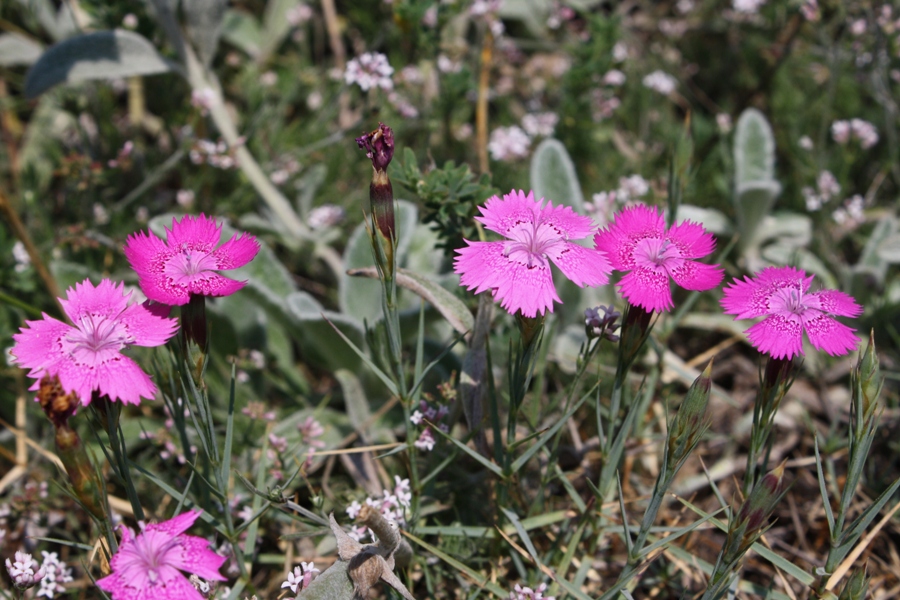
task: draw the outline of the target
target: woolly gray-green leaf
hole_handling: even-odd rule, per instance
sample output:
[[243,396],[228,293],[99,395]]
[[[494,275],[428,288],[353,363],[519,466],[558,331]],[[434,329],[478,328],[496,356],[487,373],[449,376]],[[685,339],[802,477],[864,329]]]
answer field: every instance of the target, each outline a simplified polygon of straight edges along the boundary
[[172,70],[172,65],[162,57],[148,40],[137,33],[121,30],[108,30],[81,35],[56,44],[43,53],[26,75],[25,92],[27,97],[34,98],[55,85],[93,79],[108,79],[162,73]]
[[40,56],[43,51],[42,45],[25,36],[15,32],[0,34],[0,66],[7,66],[31,64],[35,62]]
[[775,143],[773,134],[770,126],[764,115],[756,109],[750,107],[740,115],[735,128],[734,150],[735,166],[735,177],[738,188],[749,182],[772,181],[774,177]]
[[546,139],[538,145],[532,158],[530,170],[531,186],[537,199],[543,198],[553,201],[554,205],[566,205],[572,207],[579,215],[584,213],[584,199],[574,165],[568,153],[562,143],[554,139]]
[[217,49],[227,6],[227,0],[182,0],[181,5],[185,20],[188,35],[203,64],[208,66],[211,62]]

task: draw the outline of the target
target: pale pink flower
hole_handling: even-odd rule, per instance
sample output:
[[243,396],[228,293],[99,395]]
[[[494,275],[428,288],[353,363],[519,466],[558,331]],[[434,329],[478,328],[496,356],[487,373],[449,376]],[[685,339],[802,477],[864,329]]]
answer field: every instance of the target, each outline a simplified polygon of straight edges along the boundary
[[5,564],[8,573],[15,587],[20,590],[28,589],[39,583],[46,575],[46,571],[39,567],[38,562],[33,559],[32,555],[21,551],[15,551],[14,562],[7,558]]
[[677,80],[672,76],[660,70],[657,70],[645,76],[642,81],[644,86],[661,94],[668,95],[675,91],[677,84]]
[[95,288],[88,279],[67,290],[67,299],[60,299],[61,305],[74,326],[59,321],[45,314],[41,321],[26,321],[26,327],[12,337],[17,342],[12,350],[19,366],[30,369],[28,376],[36,380],[30,389],[37,390],[44,376],[57,376],[65,392],[76,394],[83,405],[89,405],[93,389],[113,400],[119,400],[128,404],[138,404],[141,398],[152,399],[156,393],[156,387],[145,372],[132,359],[120,353],[129,345],[154,347],[164,344],[176,331],[178,321],[164,317],[158,307],[152,307],[147,303],[129,305],[130,293],[124,295],[124,285],[105,279]]
[[152,300],[169,305],[183,305],[188,303],[192,295],[213,296],[227,296],[243,288],[246,282],[236,281],[221,275],[217,271],[235,269],[248,263],[255,257],[260,247],[254,236],[245,233],[239,236],[235,234],[231,239],[217,248],[221,235],[222,225],[216,225],[215,220],[202,214],[196,217],[186,216],[179,221],[173,219],[172,229],[166,228],[167,238],[165,242],[152,233],[137,232],[128,237],[124,250],[125,255],[139,277],[139,285],[146,296]]
[[732,0],[732,4],[735,11],[746,14],[756,14],[759,10],[761,6],[765,4],[765,0]]
[[685,289],[699,291],[711,289],[721,282],[724,273],[718,266],[700,263],[695,260],[712,252],[715,246],[714,237],[705,231],[701,225],[688,221],[666,228],[664,216],[656,207],[638,205],[619,211],[612,223],[595,235],[595,247],[606,253],[614,269],[628,272],[617,285],[630,304],[642,307],[647,311],[665,312],[674,307],[669,282],[670,278]]
[[803,354],[802,335],[804,330],[812,346],[833,356],[843,355],[857,348],[858,341],[851,328],[835,320],[833,316],[857,317],[863,310],[848,294],[835,290],[808,291],[814,278],[798,268],[788,267],[769,267],[752,277],[734,281],[725,288],[721,304],[725,313],[736,315],[734,320],[763,317],[763,320],[749,328],[745,333],[756,348],[776,359],[790,359]]
[[376,87],[386,90],[393,89],[392,75],[394,70],[390,65],[386,55],[379,53],[365,53],[348,62],[344,75],[345,82],[349,85],[357,84],[364,92]]
[[499,161],[508,161],[523,158],[527,156],[530,149],[531,139],[527,133],[517,126],[501,127],[494,129],[491,133],[489,142],[487,147],[491,155],[492,159]]
[[850,140],[851,130],[850,122],[845,120],[837,120],[832,123],[831,128],[832,139],[839,144],[845,144]]
[[74,581],[71,568],[67,567],[64,561],[60,561],[57,553],[42,551],[43,560],[41,571],[45,572],[45,576],[40,582],[40,587],[36,594],[36,598],[45,597],[51,599],[58,593],[63,593],[67,590],[63,584]]
[[110,560],[111,574],[97,581],[97,585],[112,596],[112,600],[203,600],[203,596],[192,586],[181,571],[196,575],[205,580],[225,581],[218,571],[227,558],[209,550],[209,542],[203,538],[184,534],[200,515],[200,511],[189,511],[161,523],[150,524],[137,536],[127,527],[120,526],[122,537],[118,551]]
[[876,127],[871,123],[861,119],[855,118],[850,120],[850,127],[854,138],[859,140],[861,148],[866,149],[870,148],[876,144],[880,138]]
[[553,310],[553,303],[561,301],[555,289],[550,268],[551,261],[574,283],[580,287],[601,285],[608,282],[610,263],[601,252],[580,246],[571,241],[587,237],[593,230],[591,218],[576,214],[571,208],[535,199],[533,192],[513,191],[502,197],[492,196],[480,210],[482,216],[476,217],[486,228],[504,236],[507,240],[487,242],[467,241],[467,247],[456,250],[454,271],[461,275],[460,284],[479,293],[490,290],[501,306],[512,314],[519,312],[524,316],[531,317]]
[[546,583],[542,583],[535,589],[528,587],[523,587],[519,584],[515,585],[514,590],[510,592],[508,600],[555,600],[555,597],[550,596],[548,597],[542,596],[548,587]]
[[547,137],[552,136],[559,119],[555,113],[550,112],[526,114],[522,119],[522,126],[529,136],[542,136]]
[[301,562],[301,566],[295,566],[292,572],[288,573],[287,580],[283,582],[281,588],[289,588],[292,593],[297,593],[304,588],[308,587],[315,574],[321,571],[315,567],[314,562]]
[[429,452],[432,451],[435,445],[435,440],[430,428],[425,428],[422,432],[419,437],[414,443],[414,446],[418,448]]
[[602,83],[606,85],[615,86],[620,86],[624,84],[626,80],[626,75],[620,70],[616,69],[612,69],[605,74],[602,79]]

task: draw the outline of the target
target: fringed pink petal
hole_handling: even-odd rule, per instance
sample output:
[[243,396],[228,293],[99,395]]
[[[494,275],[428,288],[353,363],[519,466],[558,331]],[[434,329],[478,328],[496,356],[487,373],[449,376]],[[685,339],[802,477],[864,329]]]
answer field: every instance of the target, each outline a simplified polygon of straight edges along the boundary
[[103,279],[95,288],[90,280],[86,279],[67,290],[67,299],[59,299],[69,317],[76,325],[83,317],[100,315],[109,318],[114,318],[126,308],[130,294],[124,294],[124,283],[115,284],[110,279]]
[[229,240],[210,254],[215,260],[217,269],[226,270],[238,268],[247,264],[256,256],[261,246],[254,236],[245,233],[239,236],[236,234]]
[[[149,303],[131,305],[122,312],[118,319],[126,328],[133,339],[133,344],[150,347],[162,345],[176,333],[178,326],[178,319],[163,318],[160,314],[160,309],[156,309],[156,313],[148,308]],[[166,306],[166,314],[170,307]],[[156,307],[163,306],[157,304]]]
[[808,288],[812,277],[807,278],[803,271],[789,267],[768,267],[753,277],[745,277],[744,281],[736,280],[723,290],[724,294],[721,304],[726,314],[736,314],[735,320],[762,316],[772,313],[771,298],[778,292],[784,289],[793,287],[799,291],[804,291]]
[[112,401],[120,401],[126,404],[139,404],[142,398],[151,399],[155,397],[157,389],[149,377],[134,360],[119,353],[114,359],[91,365],[79,364],[72,361],[61,362],[57,372],[61,384],[66,391],[76,393],[84,405],[90,404],[93,389],[99,391],[100,395],[105,395]]
[[195,509],[186,511],[168,520],[157,523],[148,524],[146,530],[156,532],[161,532],[173,537],[181,534],[188,530],[196,521],[203,512]]
[[503,255],[503,242],[474,242],[465,240],[468,246],[457,250],[454,265],[454,271],[461,275],[460,284],[477,294],[498,287],[504,276],[504,269],[510,262],[509,258]]
[[614,269],[624,271],[633,269],[635,265],[634,249],[641,240],[649,238],[661,239],[665,234],[665,223],[662,216],[655,207],[651,208],[644,205],[638,205],[623,210],[616,214],[613,222],[596,234],[594,238],[596,249],[604,251]]
[[854,299],[846,293],[835,290],[822,290],[805,296],[804,301],[807,306],[829,314],[848,317],[856,317],[863,313],[863,307],[856,303]]
[[672,265],[664,265],[672,279],[680,286],[688,290],[697,291],[703,291],[715,288],[721,283],[725,271],[717,265],[709,265],[691,260],[681,260]]
[[702,225],[688,221],[685,221],[680,224],[673,225],[668,231],[666,235],[667,239],[678,247],[682,258],[701,258],[711,253],[715,248],[715,239],[713,235],[706,232]]
[[664,269],[653,269],[645,267],[637,267],[623,277],[618,284],[622,294],[632,305],[639,306],[650,312],[666,312],[674,307],[669,284],[669,277]]
[[526,195],[522,190],[513,190],[501,198],[497,196],[493,196],[487,200],[484,206],[479,208],[482,216],[474,217],[483,224],[487,229],[508,237],[510,231],[518,225],[525,223],[535,223],[540,212],[541,202],[535,200],[532,191]]
[[167,243],[170,248],[179,249],[185,247],[193,249],[210,251],[219,243],[221,235],[221,225],[217,225],[215,219],[202,215],[196,216],[185,215],[180,221],[173,218],[173,223],[171,229],[167,228]]
[[132,267],[140,275],[162,272],[164,258],[169,256],[172,252],[166,245],[164,241],[159,238],[152,232],[147,233],[140,231],[129,236],[123,249],[125,255]]
[[571,207],[564,205],[554,206],[549,200],[540,215],[540,222],[551,226],[560,232],[565,239],[570,240],[581,239],[590,235],[594,231],[593,221],[590,217],[579,215]]
[[594,249],[589,249],[570,242],[560,245],[556,252],[549,255],[550,260],[573,282],[581,287],[602,285],[608,283],[610,273],[612,268],[604,253]]
[[172,566],[188,573],[195,574],[204,579],[222,581],[227,580],[218,571],[227,558],[216,553],[209,549],[209,541],[200,537],[189,535],[181,535],[178,540],[179,552],[168,557]]
[[553,313],[553,302],[562,302],[556,291],[549,266],[537,266],[529,267],[521,263],[511,262],[507,267],[508,271],[498,286],[494,290],[494,297],[501,300],[501,306],[511,314],[518,312],[527,317],[535,317],[548,311]]
[[841,356],[857,349],[860,341],[854,334],[855,330],[821,313],[817,313],[809,318],[804,318],[804,326],[811,344],[819,350],[823,350],[832,356]]
[[25,327],[11,337],[15,342],[12,351],[19,366],[32,370],[28,377],[41,378],[46,369],[55,365],[65,357],[62,347],[61,340],[73,328],[69,325],[44,314],[44,319],[37,321],[25,321]]
[[761,352],[768,354],[773,358],[780,359],[790,359],[797,355],[802,355],[802,325],[799,317],[795,315],[787,316],[779,314],[770,316],[745,331],[753,346]]

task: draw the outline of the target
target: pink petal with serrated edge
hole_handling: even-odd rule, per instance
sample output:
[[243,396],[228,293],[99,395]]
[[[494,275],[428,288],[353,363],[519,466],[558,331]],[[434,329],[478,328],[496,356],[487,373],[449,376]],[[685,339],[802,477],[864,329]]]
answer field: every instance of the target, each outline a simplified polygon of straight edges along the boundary
[[711,234],[706,232],[702,225],[688,221],[685,221],[680,224],[676,224],[671,227],[666,234],[666,238],[677,245],[683,258],[698,258],[703,257],[711,253],[715,248],[715,237]]
[[163,260],[173,252],[166,246],[165,242],[152,233],[136,232],[127,238],[123,251],[132,267],[141,276],[150,274],[161,273],[163,268]]
[[454,271],[461,274],[460,284],[478,293],[491,289],[495,298],[501,300],[501,306],[513,314],[520,309],[525,316],[534,317],[539,311],[542,315],[548,309],[552,312],[553,301],[560,301],[555,289],[549,269],[545,267],[534,267],[530,269],[525,265],[511,260],[503,254],[504,242],[474,242],[466,241],[469,246],[455,251],[460,255],[455,258]]
[[573,282],[581,287],[602,285],[608,283],[608,276],[611,271],[611,267],[603,252],[583,247],[573,243],[566,243],[559,251],[549,255],[550,260]]
[[724,271],[717,265],[710,265],[690,260],[679,261],[677,266],[670,268],[666,265],[668,273],[677,284],[685,289],[695,291],[704,291],[714,288],[720,284],[724,275]]
[[790,359],[797,355],[802,355],[802,327],[799,317],[793,315],[789,317],[782,315],[772,315],[745,331],[753,346],[760,351],[768,354],[774,359]]
[[58,341],[73,328],[69,325],[53,318],[44,313],[42,320],[25,322],[25,327],[11,337],[16,342],[11,352],[16,356],[18,366],[32,370],[28,376],[38,379],[43,376],[46,369],[55,365],[65,356]]
[[643,267],[637,267],[624,276],[618,285],[623,296],[633,305],[641,307],[650,312],[654,311],[663,312],[671,309],[674,305],[670,291],[668,274],[662,268],[654,269]]
[[823,314],[819,313],[809,317],[804,316],[804,324],[806,332],[811,344],[817,349],[822,350],[833,356],[840,356],[857,349],[859,341],[853,333],[855,330]]
[[225,270],[233,269],[241,267],[250,262],[259,252],[260,246],[255,237],[246,233],[239,236],[236,233],[233,237],[211,253],[217,263],[217,268]]
[[565,239],[581,239],[590,235],[594,229],[593,224],[593,220],[589,217],[577,214],[571,207],[564,205],[553,206],[552,202],[548,202],[540,216],[540,223],[551,225],[561,232],[562,232]]
[[141,346],[152,347],[164,344],[176,331],[178,327],[178,319],[171,319],[161,316],[162,311],[158,310],[156,314],[148,308],[147,303],[142,304],[134,304],[125,309],[117,319],[125,325],[129,333],[134,339],[133,344]]
[[202,513],[200,510],[189,510],[165,521],[148,524],[145,530],[163,532],[173,537],[183,533],[192,526]]
[[90,315],[100,315],[110,318],[115,317],[126,308],[130,293],[124,294],[124,284],[114,284],[110,279],[103,279],[95,288],[90,280],[87,279],[66,290],[66,299],[60,299],[60,303],[71,320],[76,323],[83,317]]
[[179,540],[182,551],[181,555],[172,560],[172,566],[188,573],[195,574],[206,580],[214,580],[223,581],[227,580],[218,571],[227,558],[216,553],[209,549],[209,541],[200,537],[189,535],[182,535]]
[[743,281],[736,280],[723,290],[724,296],[721,302],[726,314],[736,314],[735,320],[762,316],[771,313],[770,299],[778,291],[787,287],[793,287],[802,291],[808,290],[813,277],[807,277],[803,271],[789,267],[768,267],[754,277],[747,276]]
[[139,404],[141,398],[154,399],[157,390],[147,374],[130,358],[120,354],[116,359],[93,365],[80,365],[71,361],[62,361],[57,366],[57,374],[61,384],[67,392],[75,392],[84,405],[89,404],[92,398],[92,391],[96,389],[103,395],[108,396],[111,401],[119,400],[127,404]]
[[856,303],[854,299],[846,293],[836,290],[822,290],[807,295],[804,300],[807,306],[811,308],[815,308],[823,312],[835,315],[849,317],[856,317],[863,313],[863,307]]
[[185,245],[191,248],[203,248],[210,250],[219,243],[221,235],[221,225],[217,225],[215,220],[201,213],[199,216],[184,216],[180,221],[173,218],[172,228],[166,228],[167,234],[166,238],[169,248],[175,248]]
[[493,196],[487,200],[484,206],[479,207],[482,215],[474,218],[479,221],[488,229],[505,236],[517,225],[523,223],[535,223],[540,210],[540,202],[535,200],[532,191],[527,195],[521,190],[517,191],[513,190],[501,198],[497,196]]
[[665,234],[665,221],[656,209],[642,205],[638,205],[625,209],[616,214],[613,222],[594,236],[595,248],[605,252],[614,269],[623,271],[632,270],[635,266],[634,250],[637,244],[643,239],[649,238],[662,239]]

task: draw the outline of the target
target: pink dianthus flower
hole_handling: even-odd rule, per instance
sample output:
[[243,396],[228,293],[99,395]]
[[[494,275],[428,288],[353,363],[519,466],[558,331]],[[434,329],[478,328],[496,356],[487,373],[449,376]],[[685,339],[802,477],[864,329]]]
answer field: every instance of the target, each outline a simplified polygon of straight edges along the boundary
[[632,304],[643,308],[649,312],[665,312],[674,307],[669,282],[670,278],[683,288],[695,291],[704,291],[715,287],[722,281],[723,271],[716,265],[708,265],[692,260],[705,256],[715,249],[715,239],[698,224],[688,221],[666,228],[663,214],[655,207],[637,205],[618,212],[612,223],[594,235],[595,247],[606,253],[614,269],[629,272],[618,284],[623,296]]
[[240,236],[236,234],[228,241],[216,248],[220,240],[221,228],[213,219],[202,214],[196,217],[186,216],[179,221],[173,219],[172,229],[166,228],[167,238],[165,242],[152,233],[138,232],[128,237],[124,250],[125,255],[138,275],[140,287],[149,299],[168,305],[183,305],[188,303],[191,295],[214,296],[227,296],[241,289],[246,284],[220,275],[218,271],[235,269],[248,263],[254,258],[260,247],[254,236],[245,233]]
[[833,316],[857,317],[863,310],[848,294],[835,290],[808,291],[814,276],[807,276],[803,270],[788,267],[769,267],[754,276],[735,281],[725,288],[721,304],[726,314],[736,315],[734,320],[761,317],[765,318],[745,331],[756,348],[776,359],[789,359],[802,354],[802,334],[804,330],[812,346],[834,356],[843,355],[857,348],[858,341],[851,328],[835,320]]
[[489,289],[504,308],[512,314],[519,312],[524,316],[533,318],[553,309],[553,301],[560,302],[549,267],[552,261],[571,281],[580,286],[595,286],[607,283],[611,265],[602,252],[580,246],[571,241],[589,236],[592,229],[592,218],[578,215],[568,206],[557,206],[534,199],[534,193],[513,190],[501,198],[493,195],[480,210],[482,216],[476,217],[485,227],[506,237],[503,241],[482,242],[465,240],[468,246],[457,250],[454,271],[461,275],[460,284],[479,293]]
[[111,574],[97,581],[97,585],[112,596],[112,600],[203,600],[204,596],[199,593],[181,571],[196,575],[205,580],[225,581],[218,571],[226,559],[209,549],[208,541],[200,537],[183,534],[202,513],[198,511],[189,511],[161,523],[149,524],[137,537],[128,527],[121,527],[122,537],[118,551],[110,560]]
[[26,321],[26,327],[12,337],[16,343],[12,350],[18,365],[30,369],[28,376],[36,379],[30,390],[37,390],[43,376],[57,376],[66,393],[74,393],[84,406],[90,404],[93,389],[113,400],[120,400],[127,404],[138,404],[141,398],[153,399],[157,388],[137,363],[120,352],[129,345],[156,346],[164,344],[177,330],[177,320],[166,318],[146,303],[128,305],[131,293],[123,294],[124,286],[104,278],[96,288],[88,279],[67,290],[67,299],[59,299],[63,309],[74,325],[64,323],[45,314],[42,320]]

